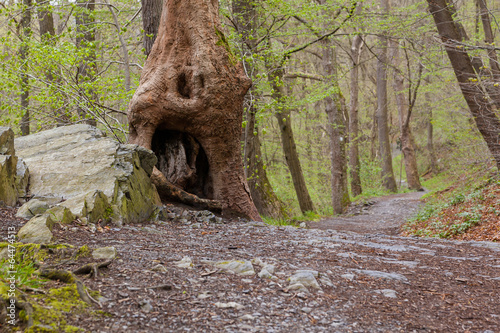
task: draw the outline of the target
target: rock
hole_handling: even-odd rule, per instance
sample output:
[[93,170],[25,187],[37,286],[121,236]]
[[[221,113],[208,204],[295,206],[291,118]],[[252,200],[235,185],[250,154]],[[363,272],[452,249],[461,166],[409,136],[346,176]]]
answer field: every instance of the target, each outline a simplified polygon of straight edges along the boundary
[[265,268],[262,268],[260,272],[258,274],[259,277],[264,279],[268,279],[272,278],[272,274]]
[[158,264],[154,266],[151,270],[152,271],[163,273],[167,273],[168,271],[166,267],[165,266],[161,264]]
[[196,297],[199,299],[205,299],[213,296],[213,295],[211,291],[205,291],[203,292]]
[[321,275],[319,279],[319,280],[324,286],[333,287],[334,287],[334,285],[329,277],[325,275]]
[[140,303],[141,310],[145,312],[151,312],[153,310],[153,306],[151,304],[149,300],[142,300]]
[[53,237],[52,230],[54,223],[52,219],[49,215],[45,214],[43,215],[37,215],[28,221],[19,231],[17,235],[19,239],[22,243],[33,243],[40,244],[49,243]]
[[26,196],[28,188],[29,178],[29,171],[28,167],[24,161],[20,158],[19,157],[17,163],[16,167],[16,171],[15,184],[18,195],[19,198],[23,198]]
[[286,292],[291,291],[304,292],[308,293],[310,291],[301,283],[292,283],[294,284],[290,284],[285,290]]
[[249,314],[245,314],[245,315],[239,317],[240,320],[254,320],[255,318],[255,317]]
[[400,274],[394,273],[389,273],[380,271],[368,270],[358,270],[356,269],[352,271],[354,271],[358,273],[360,273],[376,278],[381,278],[395,280],[406,282],[409,280],[406,277]]
[[341,275],[342,278],[346,279],[351,281],[354,280],[355,276],[356,275],[348,273],[346,274]]
[[15,206],[18,199],[18,192],[16,186],[16,172],[18,159],[15,155],[14,144],[14,133],[9,127],[0,127],[0,204],[11,206]]
[[36,215],[45,213],[49,208],[49,204],[45,202],[37,199],[32,199],[21,206],[18,210],[16,214],[17,217],[26,218],[24,219],[29,219]]
[[7,245],[6,247],[5,247],[0,250],[0,261],[5,260],[9,258],[9,253]]
[[[316,289],[321,289],[315,277],[314,272],[316,271],[312,271],[303,270],[299,271],[298,271],[287,280],[291,283],[289,284],[292,285],[299,283],[303,285],[304,287],[308,288],[310,287]],[[290,287],[287,288],[290,289]]]
[[246,307],[238,303],[234,302],[230,302],[226,303],[217,302],[213,304],[219,308],[233,308],[237,310],[240,310]]
[[380,290],[375,290],[376,293],[379,293],[386,297],[391,298],[397,298],[397,292],[395,290],[389,289],[384,289]]
[[89,125],[79,124],[60,127],[15,139],[15,147],[18,154],[28,166],[30,171],[30,184],[29,193],[35,193],[42,196],[57,197],[65,199],[60,205],[69,208],[75,216],[88,218],[90,223],[96,223],[100,219],[105,220],[122,221],[126,223],[147,221],[155,219],[161,205],[158,193],[150,180],[150,174],[157,160],[152,152],[135,145],[121,144],[110,138],[106,138],[103,132]]
[[103,248],[98,248],[93,251],[91,256],[95,259],[100,259],[111,260],[116,258],[117,252],[115,248],[116,247],[101,247]]
[[193,266],[192,260],[191,258],[186,256],[181,260],[177,262],[174,262],[174,265],[181,268],[189,268],[189,269],[193,268],[194,264]]
[[57,223],[66,224],[70,224],[75,218],[74,214],[66,207],[58,205],[55,206],[47,210],[46,213],[50,215],[56,224]]
[[313,311],[313,309],[309,307],[304,307],[300,309],[302,310],[301,311],[308,314]]
[[222,261],[215,263],[215,267],[222,269],[229,272],[244,276],[250,275],[254,275],[255,273],[253,266],[251,262],[246,260],[230,260],[228,261]]

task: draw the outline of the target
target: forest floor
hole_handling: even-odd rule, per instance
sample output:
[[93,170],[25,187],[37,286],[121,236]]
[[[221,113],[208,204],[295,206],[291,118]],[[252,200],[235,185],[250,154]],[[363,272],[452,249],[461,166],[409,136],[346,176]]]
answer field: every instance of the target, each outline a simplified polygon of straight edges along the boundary
[[[97,229],[94,233],[87,226],[75,225],[54,230],[56,242],[95,248],[109,246],[116,248],[118,257],[105,268],[99,269],[97,277],[82,277],[81,281],[90,289],[100,293],[99,304],[94,306],[101,314],[72,311],[65,313],[65,322],[91,332],[430,332],[500,332],[500,303],[497,298],[500,285],[500,244],[489,242],[469,242],[397,236],[398,226],[417,208],[419,193],[407,193],[373,200],[354,209],[351,217],[309,223],[310,229],[267,225],[259,222],[225,221],[221,223],[200,223],[192,219]],[[12,211],[0,210],[0,223],[4,232],[8,226],[20,227],[23,222],[12,217]],[[59,266],[59,269],[73,270],[95,259],[84,257]],[[227,272],[224,265],[239,263],[246,267],[246,276]],[[62,287],[65,283],[50,281],[44,288]]]

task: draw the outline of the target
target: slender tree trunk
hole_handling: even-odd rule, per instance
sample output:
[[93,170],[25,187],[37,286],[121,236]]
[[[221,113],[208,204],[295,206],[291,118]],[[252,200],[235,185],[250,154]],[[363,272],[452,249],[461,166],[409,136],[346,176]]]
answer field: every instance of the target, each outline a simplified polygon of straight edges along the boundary
[[242,66],[231,52],[226,38],[221,29],[218,7],[218,1],[178,0],[168,0],[164,3],[162,17],[157,37],[142,72],[140,83],[130,103],[128,114],[130,127],[129,142],[151,149],[157,154],[159,160],[151,178],[159,189],[161,199],[179,201],[194,205],[205,204],[209,207],[220,207],[224,215],[236,214],[255,220],[261,220],[252,200],[243,169],[240,140],[244,97],[252,82],[245,74]]
[[475,121],[478,129],[485,141],[492,155],[496,162],[497,166],[500,170],[500,121],[494,112],[491,104],[481,86],[477,82],[477,77],[473,67],[471,59],[466,51],[462,48],[458,48],[456,42],[462,38],[454,22],[451,9],[446,0],[427,0],[429,5],[430,12],[433,16],[436,26],[447,53],[456,76],[463,95],[467,103]]
[[[86,103],[86,100],[95,101],[97,100],[97,96],[94,90],[90,87],[88,83],[93,81],[97,71],[95,47],[95,35],[94,14],[95,4],[94,0],[77,0],[78,11],[76,18],[76,27],[77,33],[76,42],[77,48],[81,49],[85,48],[87,50],[77,69],[77,83],[80,87],[80,94],[85,102],[81,101],[81,105],[86,104],[88,108],[91,108],[90,103]],[[78,112],[81,118],[86,120],[85,122],[96,127],[96,121],[86,109],[80,105],[78,108]]]
[[[244,160],[245,172],[253,201],[261,216],[271,217],[276,219],[285,218],[286,214],[281,202],[276,195],[271,185],[266,173],[262,157],[260,136],[258,125],[256,122],[256,111],[254,102],[255,93],[251,87],[245,98],[246,111],[246,125],[244,133]],[[257,40],[254,29],[257,22],[257,15],[254,2],[247,0],[234,0],[232,6],[235,22],[236,22],[238,33],[242,34],[242,50],[248,54],[252,54],[255,50]],[[252,63],[248,62],[244,62],[246,72],[251,75],[255,72]]]
[[[392,192],[396,192],[397,188],[394,176],[392,164],[392,157],[389,137],[388,114],[387,83],[387,51],[388,41],[385,36],[380,36],[379,41],[380,46],[378,51],[377,72],[377,112],[376,116],[378,129],[379,143],[379,149],[382,172],[382,183],[385,189]],[[388,14],[389,10],[389,0],[381,0],[382,7],[385,14]]]
[[292,130],[291,115],[290,111],[284,106],[285,93],[283,80],[284,74],[282,69],[278,69],[273,72],[269,72],[268,79],[273,89],[273,98],[278,102],[278,111],[276,111],[275,115],[277,119],[280,131],[283,150],[298,200],[301,211],[304,213],[308,211],[314,211],[314,206],[309,194],[303,174],[296,146]]
[[[340,97],[340,93],[336,93],[335,96],[327,96],[325,99],[325,111],[328,117],[328,131],[330,138],[331,169],[332,203],[333,211],[337,214],[342,214],[350,202],[347,186],[347,164],[345,150],[345,123],[344,125]],[[322,42],[323,46],[323,70],[327,81],[332,83],[339,89],[337,81],[336,71],[334,67],[331,45],[330,40],[326,39]]]
[[408,185],[408,188],[412,190],[422,190],[422,187],[420,183],[417,163],[410,125],[411,114],[409,108],[409,103],[406,98],[404,83],[404,78],[400,71],[399,43],[395,42],[391,42],[393,65],[394,65],[393,76],[393,87],[396,97],[396,103],[398,108],[402,151],[404,159],[405,168]]
[[21,131],[22,135],[30,135],[30,122],[29,99],[29,80],[27,72],[28,72],[28,57],[29,47],[28,47],[31,34],[31,12],[32,0],[23,0],[23,11],[20,24],[21,30],[21,46],[19,51],[21,64],[20,77],[21,94],[20,99],[21,109],[23,110],[23,114],[21,122]]
[[147,57],[150,53],[153,45],[155,41],[160,23],[162,13],[163,1],[161,0],[141,0],[142,6],[142,19],[144,34],[143,42],[144,52]]
[[[437,175],[439,172],[439,170],[434,149],[433,134],[433,113],[432,109],[430,93],[425,91],[426,106],[427,110],[427,144],[426,146],[428,151],[430,163],[430,168],[433,175]],[[426,82],[429,83],[429,80]]]
[[[490,97],[494,103],[497,109],[500,109],[500,87],[495,85],[500,79],[500,66],[498,62],[498,57],[494,48],[490,48],[487,53],[488,55],[490,70],[483,69],[479,71],[481,76],[488,76],[492,78],[492,80],[486,81],[484,83]],[[489,11],[487,7],[486,0],[476,0],[476,1],[481,19],[485,37],[484,41],[487,46],[494,46],[494,37],[492,29]]]
[[[37,0],[38,5],[37,7],[37,11],[40,33],[41,38],[42,42],[48,45],[55,46],[56,31],[55,33],[54,21],[52,11],[50,5],[41,0]],[[59,94],[54,87],[60,84],[60,80],[56,74],[56,77],[51,69],[47,69],[45,75],[47,81],[49,85],[49,91],[55,94]],[[69,123],[69,118],[66,114],[64,110],[52,108],[53,113],[58,127]]]
[[358,79],[359,65],[363,41],[360,35],[356,35],[353,40],[351,48],[352,69],[351,70],[351,89],[350,94],[351,96],[349,108],[349,162],[351,182],[351,192],[354,197],[360,195],[362,191],[360,175],[360,166],[358,142],[359,138],[358,106],[359,84]]

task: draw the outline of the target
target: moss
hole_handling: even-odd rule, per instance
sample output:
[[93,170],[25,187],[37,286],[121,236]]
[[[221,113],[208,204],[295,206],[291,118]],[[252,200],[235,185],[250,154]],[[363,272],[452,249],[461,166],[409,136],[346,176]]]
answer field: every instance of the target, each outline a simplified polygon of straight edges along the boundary
[[227,40],[223,32],[218,29],[216,25],[215,28],[215,32],[219,39],[216,43],[216,45],[221,46],[222,46],[226,49],[228,56],[229,61],[232,65],[236,65],[238,61],[236,57],[233,53]]
[[[45,295],[39,295],[29,296],[29,301],[33,307],[33,321],[34,325],[25,332],[84,332],[84,330],[68,324],[68,316],[75,315],[85,315],[89,313],[88,305],[81,300],[76,288],[76,284],[73,284],[62,288],[52,289]],[[53,327],[53,331],[49,330]]]
[[86,257],[91,255],[91,252],[88,246],[86,245],[84,245],[80,247],[77,252],[75,260],[76,259],[83,257]]

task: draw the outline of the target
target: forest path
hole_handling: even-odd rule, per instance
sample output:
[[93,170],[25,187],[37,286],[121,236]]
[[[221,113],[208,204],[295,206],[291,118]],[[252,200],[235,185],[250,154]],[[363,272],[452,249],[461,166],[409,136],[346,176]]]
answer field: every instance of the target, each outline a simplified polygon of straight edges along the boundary
[[356,204],[350,208],[346,215],[333,218],[324,219],[318,222],[306,222],[307,226],[312,229],[331,230],[346,232],[355,232],[361,234],[376,234],[395,235],[399,234],[400,227],[406,220],[416,213],[418,209],[423,203],[419,200],[426,192],[410,192],[380,197],[371,199],[363,203]]

